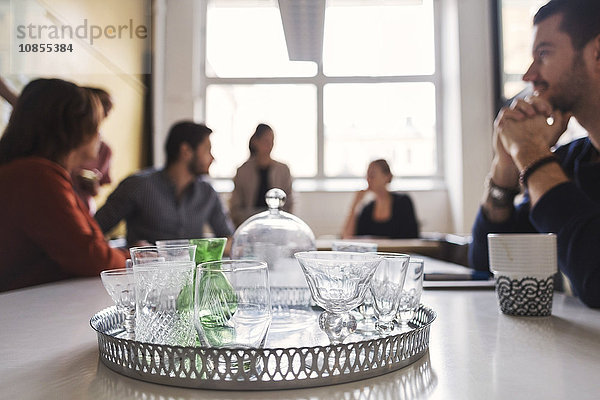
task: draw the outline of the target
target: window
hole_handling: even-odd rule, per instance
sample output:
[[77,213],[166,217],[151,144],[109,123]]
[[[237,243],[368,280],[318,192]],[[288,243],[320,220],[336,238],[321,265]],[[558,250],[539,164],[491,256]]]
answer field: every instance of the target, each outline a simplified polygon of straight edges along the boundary
[[533,17],[538,9],[548,1],[546,0],[497,0],[499,4],[499,41],[502,45],[500,49],[500,61],[501,69],[500,86],[502,102],[513,97],[526,88],[526,83],[522,81],[522,77],[531,63],[531,50],[533,30]]
[[435,23],[437,0],[328,0],[325,16],[322,63],[289,61],[277,0],[209,0],[206,13],[205,114],[207,125],[215,131],[212,140],[216,159],[210,174],[216,178],[230,178],[249,155],[248,140],[258,123],[267,123],[273,127],[276,138],[273,157],[288,164],[294,176],[300,178],[354,178],[365,176],[367,163],[376,158],[387,158],[396,176],[409,177],[432,177],[441,175],[440,127],[438,121],[441,114],[439,94],[440,80],[436,39],[438,34]]
[[292,165],[294,176],[305,177],[315,176],[317,171],[315,162],[317,150],[316,139],[316,89],[314,85],[288,84],[254,85],[208,85],[206,111],[208,116],[207,123],[216,133],[210,136],[216,158],[211,170],[211,175],[217,177],[234,177],[237,167],[247,159],[249,153],[248,142],[258,123],[264,121],[274,128],[275,136],[275,144],[272,155],[274,159],[281,160]]
[[206,75],[212,77],[249,77],[314,76],[317,71],[316,64],[308,62],[292,62],[288,60],[286,45],[280,15],[276,1],[244,1],[221,0],[209,2],[207,22],[206,65]]
[[324,62],[324,73],[328,76],[383,76],[406,75],[429,75],[435,72],[433,13],[431,1],[333,1],[329,0],[326,16],[323,54]]
[[436,171],[435,144],[435,95],[434,86],[430,83],[378,83],[370,84],[327,84],[324,89],[324,145],[325,175],[329,177],[336,176],[363,176],[370,161],[377,158],[384,158],[390,161],[390,167],[397,176],[425,176],[434,175]]

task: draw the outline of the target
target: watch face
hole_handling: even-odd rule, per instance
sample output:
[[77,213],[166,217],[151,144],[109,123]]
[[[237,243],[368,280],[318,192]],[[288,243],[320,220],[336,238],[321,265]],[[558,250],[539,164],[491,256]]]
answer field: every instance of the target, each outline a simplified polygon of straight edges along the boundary
[[500,189],[493,187],[495,188],[491,188],[490,193],[490,195],[494,198],[498,200],[502,200],[506,197],[503,191],[499,190]]

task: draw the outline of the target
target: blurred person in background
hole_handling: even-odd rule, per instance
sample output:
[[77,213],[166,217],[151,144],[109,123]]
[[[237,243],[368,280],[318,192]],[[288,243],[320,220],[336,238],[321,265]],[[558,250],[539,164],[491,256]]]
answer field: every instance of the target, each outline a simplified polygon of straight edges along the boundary
[[267,209],[265,198],[266,192],[273,188],[280,188],[286,193],[287,197],[283,210],[291,213],[293,209],[294,199],[292,191],[292,178],[288,165],[271,159],[271,154],[274,144],[274,130],[268,125],[262,123],[257,126],[249,141],[250,158],[238,168],[234,180],[234,189],[231,195],[229,207],[231,216],[236,226],[240,225],[249,217]]
[[103,269],[124,267],[126,257],[122,251],[110,248],[104,239],[103,233],[73,189],[70,172],[83,163],[95,158],[98,152],[99,140],[98,127],[103,118],[102,106],[96,96],[89,91],[74,84],[60,79],[37,79],[27,85],[18,99],[0,143],[0,272],[0,292],[80,276],[98,276]]
[[[76,192],[88,208],[90,215],[94,215],[96,211],[96,204],[94,197],[98,195],[100,186],[112,183],[110,175],[110,166],[112,155],[112,150],[104,140],[100,139],[100,145],[97,157],[86,162],[72,171],[73,185]],[[110,94],[103,89],[97,88],[87,87],[93,94],[97,96],[101,103],[105,119],[113,108],[113,103]]]
[[[391,238],[419,238],[419,230],[412,201],[408,195],[399,193],[392,193],[387,188],[393,177],[388,162],[382,158],[370,163],[367,170],[367,189],[356,192],[355,196],[342,233],[342,238],[346,239],[358,236],[365,236]],[[360,209],[361,204],[370,191],[376,198]]]
[[167,159],[164,169],[150,168],[136,173],[124,179],[109,196],[106,202],[94,216],[105,234],[124,219],[127,226],[127,243],[133,245],[145,241],[153,243],[158,240],[201,238],[205,236],[205,224],[209,225],[213,233],[218,237],[230,237],[233,233],[233,225],[226,212],[216,191],[204,178],[208,173],[214,158],[211,152],[210,135],[213,131],[204,125],[188,121],[182,121],[173,125],[169,132],[165,147]]

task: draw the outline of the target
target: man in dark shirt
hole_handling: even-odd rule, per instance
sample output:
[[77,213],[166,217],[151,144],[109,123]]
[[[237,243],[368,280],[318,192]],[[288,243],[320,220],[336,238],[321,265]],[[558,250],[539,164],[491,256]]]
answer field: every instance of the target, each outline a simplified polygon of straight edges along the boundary
[[[596,0],[551,0],[534,16],[535,34],[533,49],[533,62],[522,79],[532,84],[535,94],[528,99],[516,101],[501,110],[494,124],[494,138],[495,156],[487,179],[483,202],[473,228],[473,243],[470,249],[470,263],[477,269],[488,269],[486,236],[488,232],[553,232],[557,234],[559,268],[569,279],[575,292],[586,305],[600,308],[600,32],[600,3]],[[575,141],[552,152],[551,149],[565,130],[571,115],[588,131],[589,136]],[[525,188],[524,201],[514,208],[513,201],[520,187]]]
[[148,169],[128,177],[122,181],[95,216],[103,232],[107,232],[124,218],[127,224],[127,240],[130,245],[140,241],[156,242],[155,240],[198,238],[203,236],[205,223],[209,224],[215,235],[221,237],[233,235],[233,225],[226,213],[217,193],[208,182],[203,180],[202,176],[206,175],[213,160],[209,135],[212,131],[204,125],[185,121],[175,124],[170,130],[166,144],[167,162],[165,168],[161,170]]

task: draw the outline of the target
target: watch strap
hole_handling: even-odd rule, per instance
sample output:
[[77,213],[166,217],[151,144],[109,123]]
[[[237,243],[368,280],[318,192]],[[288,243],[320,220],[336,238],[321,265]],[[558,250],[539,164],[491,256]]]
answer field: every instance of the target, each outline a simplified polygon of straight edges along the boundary
[[505,208],[513,205],[514,199],[520,192],[520,188],[518,187],[508,188],[500,186],[494,183],[489,174],[486,178],[486,185],[489,198],[493,207],[500,208]]

